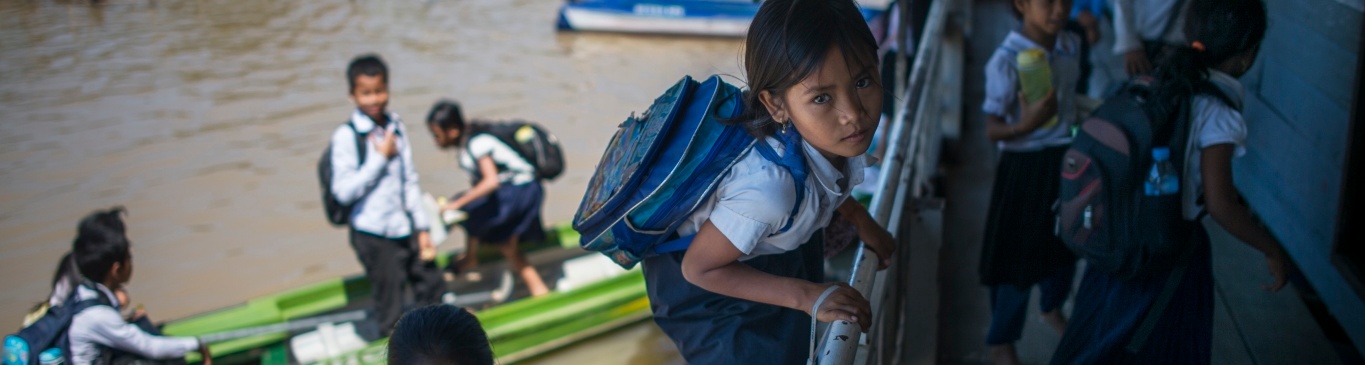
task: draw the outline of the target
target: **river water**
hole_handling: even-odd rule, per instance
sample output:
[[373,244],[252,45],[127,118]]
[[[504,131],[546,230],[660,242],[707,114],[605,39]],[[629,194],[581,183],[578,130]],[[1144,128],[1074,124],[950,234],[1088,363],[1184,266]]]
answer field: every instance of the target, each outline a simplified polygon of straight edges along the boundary
[[427,108],[440,97],[457,98],[473,118],[522,118],[540,122],[561,138],[569,166],[564,176],[547,185],[546,223],[569,222],[599,155],[619,122],[632,111],[639,111],[682,75],[739,74],[741,40],[556,33],[557,0],[449,0],[374,2],[331,0],[291,1],[227,0],[181,1],[129,0],[102,1],[0,1],[0,323],[16,323],[29,306],[45,297],[56,261],[70,246],[78,219],[95,208],[126,205],[137,268],[129,290],[157,321],[175,319],[331,278],[362,272],[342,229],[329,227],[322,214],[314,165],[332,130],[350,114],[344,68],[351,57],[366,52],[380,53],[391,67],[391,109],[403,116],[412,133],[423,190],[446,195],[467,187],[467,177],[455,167],[455,156],[437,150],[421,127]]

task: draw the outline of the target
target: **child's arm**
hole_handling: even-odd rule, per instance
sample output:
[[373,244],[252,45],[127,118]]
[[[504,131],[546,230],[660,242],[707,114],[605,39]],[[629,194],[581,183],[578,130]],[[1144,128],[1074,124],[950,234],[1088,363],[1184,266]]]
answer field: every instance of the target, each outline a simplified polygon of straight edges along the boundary
[[840,320],[859,323],[865,331],[871,324],[870,304],[860,293],[844,284],[829,296],[816,313],[811,313],[812,305],[830,284],[819,284],[799,279],[777,276],[760,271],[738,261],[742,254],[721,231],[708,220],[698,231],[685,254],[681,266],[682,274],[687,281],[709,291],[723,295],[803,311],[816,317],[818,321],[829,322]]
[[157,336],[146,332],[135,324],[126,322],[112,307],[102,306],[96,306],[79,314],[82,324],[89,332],[91,341],[110,348],[134,353],[147,358],[158,359],[164,359],[184,356],[188,352],[201,349],[201,343],[194,337],[173,337]]
[[1007,124],[1001,116],[987,114],[987,136],[993,141],[1010,140],[1026,136],[1030,134],[1057,113],[1056,89],[1047,94],[1044,98],[1034,103],[1028,103],[1021,91],[1016,97],[1020,105],[1020,120],[1014,124]]
[[896,250],[896,241],[888,231],[876,222],[864,206],[853,199],[847,199],[837,209],[841,216],[853,223],[857,230],[859,238],[865,243],[866,247],[876,253],[880,260],[878,269],[884,269],[889,265]]
[[[377,184],[389,159],[393,155],[394,133],[386,133],[381,142],[376,145],[378,154],[367,157],[363,165],[356,167],[359,160],[355,137],[351,129],[346,127],[341,127],[333,136],[331,143],[331,160],[333,177],[331,189],[338,202],[344,204],[351,204],[360,199]],[[370,138],[366,138],[361,147],[372,142]],[[376,129],[370,133],[385,133],[382,129]]]
[[1130,75],[1134,75],[1147,72],[1152,68],[1143,47],[1140,30],[1136,29],[1136,18],[1134,6],[1134,0],[1114,0],[1114,16],[1113,23],[1115,35],[1114,55],[1124,55],[1125,69]]
[[445,210],[455,210],[460,209],[474,200],[491,194],[498,189],[500,185],[498,179],[498,171],[495,163],[490,155],[486,155],[478,159],[477,164],[482,178],[468,191],[446,205]]
[[1201,167],[1206,207],[1211,217],[1221,226],[1235,237],[1263,253],[1266,257],[1267,265],[1274,282],[1262,286],[1266,290],[1274,292],[1280,290],[1286,283],[1286,257],[1277,239],[1264,228],[1248,207],[1240,202],[1236,188],[1233,184],[1231,166],[1235,145],[1230,143],[1225,143],[1202,148]]

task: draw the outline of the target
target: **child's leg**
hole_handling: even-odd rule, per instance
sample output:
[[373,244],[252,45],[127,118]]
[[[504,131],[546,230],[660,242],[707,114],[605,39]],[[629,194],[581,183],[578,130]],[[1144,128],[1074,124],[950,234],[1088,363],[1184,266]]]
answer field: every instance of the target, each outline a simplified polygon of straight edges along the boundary
[[534,267],[530,265],[524,253],[520,252],[518,243],[519,239],[515,235],[507,242],[498,246],[505,258],[508,259],[511,269],[521,277],[525,281],[532,296],[539,296],[548,294],[549,290],[539,274]]
[[986,339],[992,362],[996,364],[1018,364],[1019,360],[1014,344],[1021,336],[1026,315],[1026,311],[1032,288],[1028,287],[1021,288],[1011,284],[1000,284],[990,288],[992,319]]
[[1040,295],[1039,304],[1045,322],[1060,334],[1064,333],[1067,323],[1066,317],[1062,311],[1062,306],[1070,293],[1075,272],[1075,264],[1058,268],[1056,272],[1038,283]]
[[404,265],[413,254],[406,249],[406,239],[398,241],[352,230],[351,243],[361,261],[369,281],[371,282],[375,308],[374,314],[381,336],[387,336],[402,313],[403,285],[406,278]]
[[408,248],[409,253],[406,268],[407,279],[412,287],[415,302],[419,305],[426,305],[438,303],[446,290],[444,278],[440,269],[434,261],[425,261],[420,258],[420,249],[416,240],[412,239]]

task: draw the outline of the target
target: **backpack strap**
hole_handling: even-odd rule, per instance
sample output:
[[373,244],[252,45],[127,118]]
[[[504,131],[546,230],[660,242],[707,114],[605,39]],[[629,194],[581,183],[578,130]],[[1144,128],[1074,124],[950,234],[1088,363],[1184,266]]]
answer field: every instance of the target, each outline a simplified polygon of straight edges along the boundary
[[366,160],[367,150],[365,143],[365,139],[368,133],[360,133],[353,122],[348,121],[343,123],[350,128],[355,138],[355,144],[356,146],[358,166],[362,166]]
[[[782,143],[786,154],[781,156],[765,141],[761,139],[755,143],[754,149],[765,159],[785,168],[793,177],[796,193],[796,199],[785,224],[776,232],[769,236],[786,232],[790,229],[804,199],[805,181],[809,174],[805,161],[805,156],[800,135],[794,129],[774,136]],[[661,254],[684,251],[689,247],[696,234],[692,234],[675,238],[656,245],[652,248],[656,254]]]
[[[1193,260],[1196,248],[1190,247],[1183,253],[1178,265],[1169,275],[1162,290],[1149,308],[1143,319],[1125,347],[1126,352],[1137,353],[1141,350],[1170,305],[1175,293],[1181,284],[1190,264]],[[1201,224],[1197,221],[1190,224]]]

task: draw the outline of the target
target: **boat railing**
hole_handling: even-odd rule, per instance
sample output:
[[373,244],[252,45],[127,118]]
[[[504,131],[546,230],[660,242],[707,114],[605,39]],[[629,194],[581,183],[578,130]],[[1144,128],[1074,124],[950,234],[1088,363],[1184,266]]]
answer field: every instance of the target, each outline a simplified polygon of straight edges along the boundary
[[[898,364],[905,360],[905,345],[910,337],[907,333],[906,281],[911,260],[910,227],[902,225],[906,211],[935,205],[928,183],[937,169],[940,142],[945,134],[955,135],[960,125],[963,36],[959,19],[968,19],[963,14],[970,9],[963,0],[932,0],[919,42],[908,42],[906,20],[896,32],[904,44],[918,44],[907,83],[897,82],[894,102],[898,102],[891,123],[876,190],[869,209],[874,219],[896,237],[899,249],[892,264],[885,270],[876,270],[880,259],[860,241],[848,283],[870,300],[874,314],[872,331],[863,333],[857,324],[840,321],[833,323],[824,331],[817,355],[819,364]],[[905,80],[906,56],[902,53],[897,62],[895,81]],[[900,6],[901,19],[911,19],[907,6]]]

